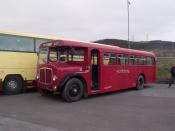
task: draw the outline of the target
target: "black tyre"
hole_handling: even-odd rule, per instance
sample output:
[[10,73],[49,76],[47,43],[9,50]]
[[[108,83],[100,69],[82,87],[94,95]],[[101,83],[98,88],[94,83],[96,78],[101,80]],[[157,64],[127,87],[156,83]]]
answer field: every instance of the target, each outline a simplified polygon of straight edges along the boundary
[[137,90],[143,89],[144,85],[144,77],[141,75],[140,75],[137,80],[136,87]]
[[5,79],[4,84],[3,93],[6,95],[11,95],[18,94],[22,92],[23,84],[22,79],[20,77],[16,76],[9,76]]
[[80,80],[76,78],[73,78],[71,79],[66,83],[63,91],[62,94],[63,99],[68,102],[74,102],[80,100],[82,98],[84,91],[84,89],[82,81],[80,81]]

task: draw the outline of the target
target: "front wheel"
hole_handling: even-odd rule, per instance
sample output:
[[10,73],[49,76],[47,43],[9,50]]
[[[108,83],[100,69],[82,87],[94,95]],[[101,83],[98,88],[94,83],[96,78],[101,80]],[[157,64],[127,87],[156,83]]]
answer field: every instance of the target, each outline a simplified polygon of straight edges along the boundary
[[62,94],[63,99],[68,102],[74,102],[80,100],[82,98],[84,90],[83,85],[83,84],[80,80],[76,78],[73,78],[71,79],[66,83],[63,91]]
[[144,77],[141,75],[140,75],[137,80],[136,87],[137,90],[143,89],[144,85]]

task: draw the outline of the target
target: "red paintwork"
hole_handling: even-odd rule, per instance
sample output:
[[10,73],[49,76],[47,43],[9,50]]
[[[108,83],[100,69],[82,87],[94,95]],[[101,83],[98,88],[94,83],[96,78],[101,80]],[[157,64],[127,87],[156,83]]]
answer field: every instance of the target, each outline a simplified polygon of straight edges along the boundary
[[[38,88],[46,89],[55,92],[59,90],[61,81],[68,75],[70,74],[77,73],[77,72],[82,75],[82,76],[85,80],[87,85],[87,95],[102,93],[118,90],[135,87],[136,85],[136,81],[140,73],[142,73],[145,75],[146,83],[154,83],[156,80],[156,68],[155,64],[152,66],[145,66],[129,65],[125,66],[119,65],[104,65],[103,62],[103,53],[106,52],[111,52],[119,54],[124,53],[130,55],[138,55],[147,56],[151,57],[155,59],[155,55],[150,52],[121,48],[114,46],[105,45],[93,43],[79,42],[64,40],[59,40],[57,41],[52,41],[48,43],[52,43],[47,46],[47,43],[41,44],[40,48],[44,47],[48,47],[48,48],[52,47],[65,46],[78,47],[82,47],[86,48],[85,60],[87,61],[76,63],[64,63],[64,64],[57,62],[49,62],[46,64],[38,65],[38,73],[41,68],[46,68],[50,69],[54,72],[53,73],[50,77],[51,78],[44,78],[47,79],[53,78],[53,76],[54,76],[58,77],[56,81],[52,81],[49,83],[44,83],[39,81],[41,80],[37,80],[37,84]],[[99,61],[99,91],[95,92],[91,91],[91,71],[86,67],[91,67],[91,50],[92,50],[95,49],[99,50],[100,54]],[[117,73],[116,70],[129,70],[129,73]]]

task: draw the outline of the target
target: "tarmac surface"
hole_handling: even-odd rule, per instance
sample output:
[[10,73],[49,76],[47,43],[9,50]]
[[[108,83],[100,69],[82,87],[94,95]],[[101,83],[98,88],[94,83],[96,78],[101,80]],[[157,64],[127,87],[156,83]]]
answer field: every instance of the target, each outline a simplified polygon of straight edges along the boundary
[[0,95],[0,131],[175,131],[175,85],[172,86],[172,88],[167,88],[167,85],[163,84],[154,84],[152,85],[148,85],[142,90],[138,91],[131,89],[123,91],[119,91],[102,95],[97,95],[72,103],[67,103],[62,100],[60,96],[56,96],[42,97],[39,93],[35,92],[26,93],[18,95],[6,96]]

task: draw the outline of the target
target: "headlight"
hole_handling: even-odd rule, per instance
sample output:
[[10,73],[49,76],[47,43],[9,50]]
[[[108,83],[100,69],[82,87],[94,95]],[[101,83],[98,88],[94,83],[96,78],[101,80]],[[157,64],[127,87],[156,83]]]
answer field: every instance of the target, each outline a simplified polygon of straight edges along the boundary
[[54,81],[58,80],[56,79],[58,78],[54,75],[52,79]]
[[38,81],[39,77],[39,74],[37,74],[36,78]]

